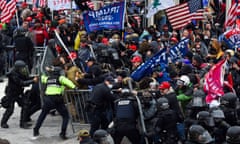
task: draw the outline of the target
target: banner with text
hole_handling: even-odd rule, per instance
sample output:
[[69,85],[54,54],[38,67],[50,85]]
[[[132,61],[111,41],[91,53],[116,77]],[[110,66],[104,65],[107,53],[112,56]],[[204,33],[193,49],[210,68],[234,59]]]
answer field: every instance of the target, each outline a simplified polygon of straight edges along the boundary
[[94,11],[89,11],[83,14],[84,20],[84,24],[87,31],[88,32],[96,31],[106,29],[111,29],[118,30],[123,29],[124,25],[125,6],[124,2],[118,2],[104,7],[98,10]]
[[[76,9],[76,5],[74,1],[70,0],[48,0],[48,7],[52,10],[57,10],[72,9]],[[72,1],[72,6],[71,4]]]

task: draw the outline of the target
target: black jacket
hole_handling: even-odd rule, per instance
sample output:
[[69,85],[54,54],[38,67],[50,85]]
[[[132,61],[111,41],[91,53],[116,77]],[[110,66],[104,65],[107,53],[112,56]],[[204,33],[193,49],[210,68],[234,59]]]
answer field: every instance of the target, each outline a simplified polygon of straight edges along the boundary
[[96,105],[96,109],[103,110],[107,110],[105,109],[109,108],[116,98],[111,91],[111,90],[104,82],[102,83],[101,83],[95,86],[92,91],[90,98],[90,102],[91,102]]
[[23,93],[24,89],[24,87],[28,86],[33,83],[34,83],[33,78],[31,77],[24,77],[20,74],[13,70],[11,71],[9,71],[11,72],[7,74],[8,80],[8,84],[5,91],[7,95],[8,96],[13,97],[17,97],[21,94]]

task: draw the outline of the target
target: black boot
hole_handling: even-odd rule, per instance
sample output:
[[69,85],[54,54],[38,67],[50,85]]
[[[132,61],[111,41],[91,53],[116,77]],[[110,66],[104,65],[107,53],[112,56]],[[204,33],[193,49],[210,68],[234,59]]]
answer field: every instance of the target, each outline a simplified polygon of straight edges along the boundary
[[62,138],[61,139],[65,140],[69,138],[67,136],[66,138],[66,133],[64,132],[62,132],[58,135]]
[[2,118],[1,123],[1,127],[4,128],[9,128],[8,124],[7,123],[7,122],[9,118],[8,114],[7,116],[6,114],[7,113],[5,113]]
[[30,129],[30,128],[32,125],[25,122],[24,123],[20,123],[20,128],[26,129]]
[[39,129],[38,131],[35,127],[33,130],[33,136],[36,137],[40,135],[39,133]]
[[1,123],[1,127],[4,128],[9,128],[8,124],[6,123]]

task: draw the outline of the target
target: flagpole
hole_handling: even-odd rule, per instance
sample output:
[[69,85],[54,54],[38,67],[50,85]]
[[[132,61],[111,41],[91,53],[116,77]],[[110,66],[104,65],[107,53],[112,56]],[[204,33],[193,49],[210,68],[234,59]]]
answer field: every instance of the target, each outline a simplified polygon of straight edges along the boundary
[[72,17],[73,19],[72,12],[73,12],[72,7],[72,2],[74,1],[71,0],[70,7],[70,22],[72,25]]
[[122,33],[122,41],[124,37],[124,31],[125,27],[124,22],[125,24],[125,19],[126,17],[126,22],[128,26],[128,17],[127,12],[126,8],[127,10],[126,3],[127,3],[126,0],[124,0],[124,12],[123,16],[124,14],[122,25],[122,30],[123,28]]
[[226,9],[225,16],[225,20],[227,20],[228,14],[228,12],[231,6],[232,2],[232,0],[226,0]]
[[20,27],[19,22],[18,13],[17,8],[15,12],[15,13],[17,25],[17,29],[18,28]]

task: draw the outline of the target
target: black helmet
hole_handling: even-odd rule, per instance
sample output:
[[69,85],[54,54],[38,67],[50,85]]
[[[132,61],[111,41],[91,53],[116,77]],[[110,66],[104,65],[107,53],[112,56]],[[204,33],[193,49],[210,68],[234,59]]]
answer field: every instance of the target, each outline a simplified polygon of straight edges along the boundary
[[206,106],[206,104],[204,100],[205,96],[205,94],[202,90],[198,90],[193,93],[193,97],[191,103],[192,101],[192,106],[195,107],[202,107]]
[[240,126],[231,126],[227,131],[226,136],[226,140],[228,144],[240,144]]
[[93,138],[94,142],[96,142],[98,144],[114,144],[113,138],[111,136],[106,130],[100,129],[98,131],[97,129],[94,133]]
[[21,60],[17,60],[16,62],[15,60],[14,66],[14,70],[18,73],[24,76],[28,76],[29,74],[28,66],[27,66],[25,62]]
[[26,63],[25,62],[21,60],[17,60],[16,62],[15,60],[14,66],[17,70],[18,69],[26,66]]
[[157,108],[161,110],[166,109],[168,109],[169,108],[169,104],[168,99],[164,97],[160,97],[157,101]]
[[233,109],[236,105],[237,97],[237,95],[232,92],[227,92],[229,93],[226,93],[222,96],[220,100],[220,104],[227,107],[233,107]]
[[198,111],[196,118],[197,116],[197,121],[198,119],[199,123],[204,124],[207,126],[214,126],[214,122],[213,118],[208,111],[200,111],[199,113]]
[[189,140],[202,144],[206,144],[212,142],[213,140],[213,139],[207,130],[205,129],[200,125],[194,125],[190,126],[188,133]]
[[214,118],[224,119],[225,117],[224,112],[220,109],[213,109],[211,112],[211,116]]

